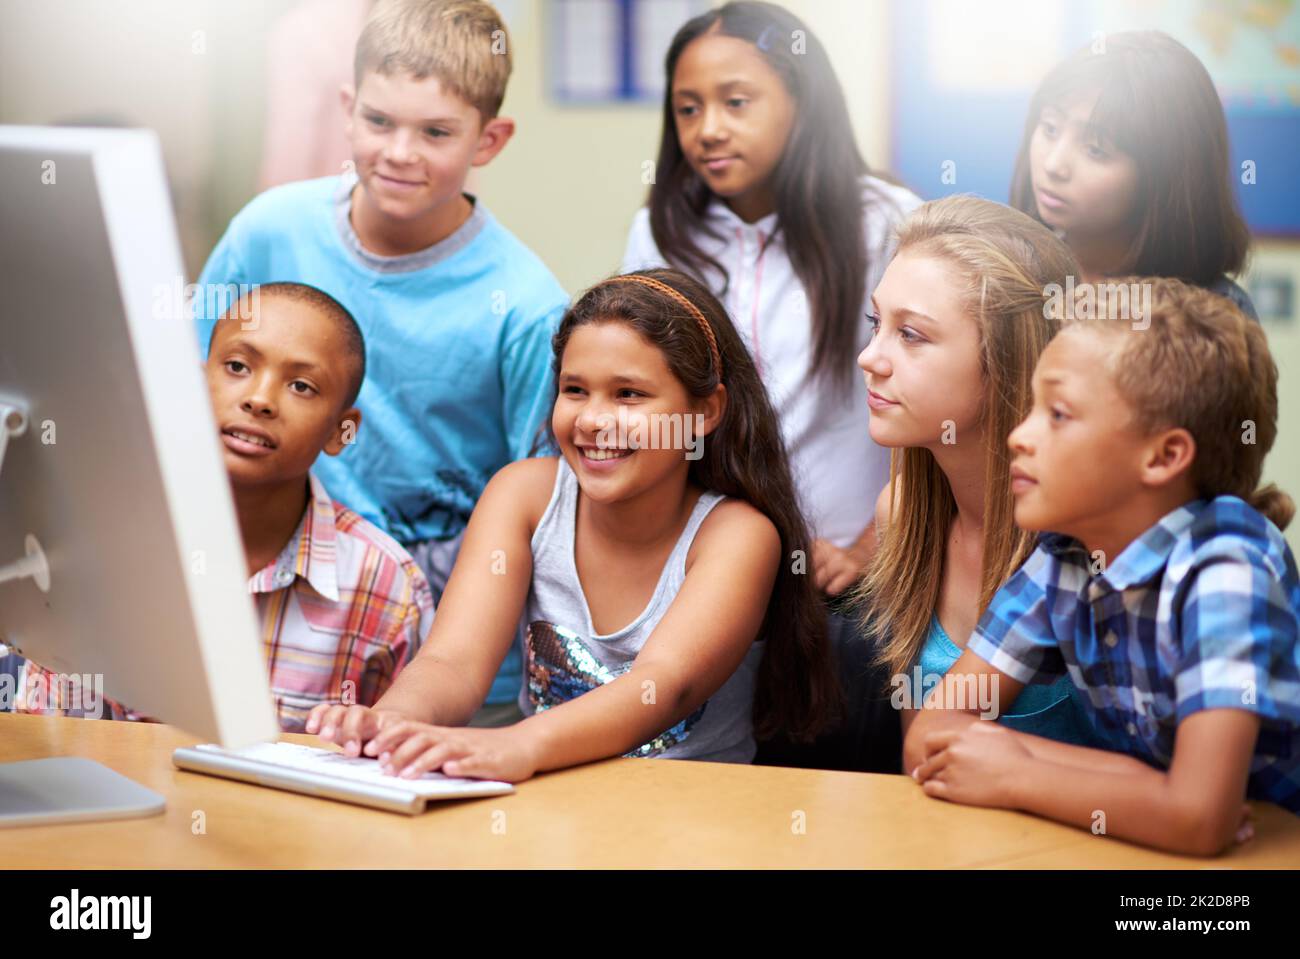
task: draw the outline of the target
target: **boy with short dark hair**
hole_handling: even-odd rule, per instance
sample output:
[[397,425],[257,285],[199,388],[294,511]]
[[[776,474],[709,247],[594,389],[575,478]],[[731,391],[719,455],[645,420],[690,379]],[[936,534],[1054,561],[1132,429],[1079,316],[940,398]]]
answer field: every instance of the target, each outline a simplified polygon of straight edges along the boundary
[[[309,711],[321,702],[375,703],[422,643],[432,623],[433,603],[425,577],[406,552],[392,538],[331,497],[309,469],[322,453],[336,457],[358,432],[362,413],[353,405],[365,372],[365,347],[359,331],[348,311],[323,292],[297,283],[261,285],[215,326],[205,369],[246,554],[250,593],[255,597],[272,690],[282,730],[302,732]],[[53,674],[29,662],[21,685],[20,711],[43,712],[60,709],[62,688]],[[114,719],[145,718],[107,699],[103,705]]]
[[995,596],[952,671],[994,682],[1002,705],[1012,702],[1024,684],[1069,676],[1082,691],[1089,718],[1112,752],[1068,745],[1012,732],[960,710],[923,709],[906,737],[905,764],[930,795],[958,802],[1015,808],[1185,854],[1211,855],[1252,834],[1246,797],[1273,802],[1300,814],[1300,585],[1295,560],[1280,531],[1295,514],[1292,499],[1272,485],[1259,489],[1263,461],[1277,434],[1277,372],[1263,331],[1226,299],[1171,279],[1131,279],[1151,289],[1149,316],[1122,316],[1107,303],[1095,314],[1071,318],[1041,356],[1034,374],[1034,408],[1009,438],[1017,525],[1052,532]]

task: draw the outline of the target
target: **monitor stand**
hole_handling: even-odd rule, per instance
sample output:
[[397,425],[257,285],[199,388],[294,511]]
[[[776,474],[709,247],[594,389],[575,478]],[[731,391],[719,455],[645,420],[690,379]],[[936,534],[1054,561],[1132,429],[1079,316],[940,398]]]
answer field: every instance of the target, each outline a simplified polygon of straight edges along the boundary
[[[95,761],[80,757],[51,758],[0,763],[0,827],[129,818],[159,814],[165,809],[165,798]],[[48,593],[50,584],[48,563],[36,536],[28,534],[25,541],[26,556],[0,567],[0,583],[32,577],[40,590]],[[21,435],[27,427],[26,412],[16,405],[0,402],[0,467],[9,438]]]
[[80,757],[51,758],[0,763],[0,827],[133,818],[161,814],[165,807],[165,797],[142,786],[95,761]]

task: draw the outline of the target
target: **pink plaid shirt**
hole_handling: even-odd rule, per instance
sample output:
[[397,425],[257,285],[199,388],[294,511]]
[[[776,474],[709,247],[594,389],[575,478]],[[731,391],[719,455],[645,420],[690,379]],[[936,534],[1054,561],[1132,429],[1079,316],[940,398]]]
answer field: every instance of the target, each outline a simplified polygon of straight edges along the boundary
[[[321,702],[349,702],[373,706],[427,637],[435,611],[426,578],[403,547],[380,529],[331,498],[319,480],[309,473],[311,496],[299,527],[276,559],[250,578],[248,588],[255,598],[270,675],[270,684],[282,730],[301,733],[310,710]],[[71,702],[66,682],[30,661],[21,669],[17,707],[18,712],[51,714],[60,710],[59,702]],[[104,697],[102,710],[113,719],[143,720],[147,718]],[[69,710],[67,715],[83,715],[85,710]]]

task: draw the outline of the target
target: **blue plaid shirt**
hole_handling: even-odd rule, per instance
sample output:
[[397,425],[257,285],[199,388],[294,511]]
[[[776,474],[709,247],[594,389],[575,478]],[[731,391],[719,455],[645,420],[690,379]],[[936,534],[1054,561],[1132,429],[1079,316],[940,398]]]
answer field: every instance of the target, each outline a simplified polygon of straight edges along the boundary
[[1300,587],[1294,556],[1276,527],[1238,497],[1193,500],[1172,511],[1125,548],[1106,569],[1093,574],[1091,557],[1076,539],[1044,533],[1035,552],[996,594],[966,646],[997,669],[1022,683],[1050,682],[1066,671],[1081,690],[1089,717],[1107,745],[1165,769],[1171,764],[1177,724],[1202,709],[1240,708],[1260,715],[1261,726],[1250,771],[1248,795],[1300,813]]

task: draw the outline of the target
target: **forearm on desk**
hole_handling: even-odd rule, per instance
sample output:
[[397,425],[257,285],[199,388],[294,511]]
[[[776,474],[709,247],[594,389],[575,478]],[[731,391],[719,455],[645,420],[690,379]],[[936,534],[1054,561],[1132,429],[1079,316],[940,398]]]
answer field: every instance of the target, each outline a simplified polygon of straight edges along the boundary
[[[1179,769],[1177,755],[1169,771],[1152,767],[1133,756],[1058,742],[1002,728],[998,735],[1013,737],[1022,747],[1023,760],[996,778],[996,791],[977,803],[1024,811],[1105,834],[1184,854],[1215,855],[1229,843],[1241,824],[1249,741],[1224,740],[1242,752],[1226,771],[1203,759],[1205,740],[1186,747],[1183,765]],[[932,794],[946,799],[949,786],[944,770],[957,760],[943,761],[944,751],[960,748],[967,726],[980,721],[976,714],[963,711],[922,709],[914,721],[904,750],[909,774],[920,764],[942,763],[926,775],[926,788],[929,793],[931,776],[941,785]],[[964,766],[950,786],[962,794],[970,784],[971,760],[962,759]],[[951,732],[955,727],[958,736],[942,735],[934,742],[927,741],[931,732]]]
[[1102,773],[1131,773],[1142,774],[1152,772],[1154,767],[1129,754],[1065,743],[1022,732],[1016,732],[1017,736],[1036,759],[1061,764],[1088,771]]
[[[1100,773],[1143,773],[1152,771],[1152,767],[1128,754],[1080,746],[1056,741],[1036,735],[1010,730],[1036,759]],[[925,736],[930,732],[952,725],[965,725],[971,722],[982,721],[977,713],[966,711],[931,709],[915,710],[909,727],[905,731],[903,757],[905,770],[909,773],[926,759]]]
[[1231,837],[1222,838],[1222,829],[1205,818],[1203,806],[1174,790],[1167,774],[1134,760],[1138,768],[1092,769],[1034,758],[1008,783],[1010,807],[1092,831],[1180,853],[1213,856],[1223,849]]

